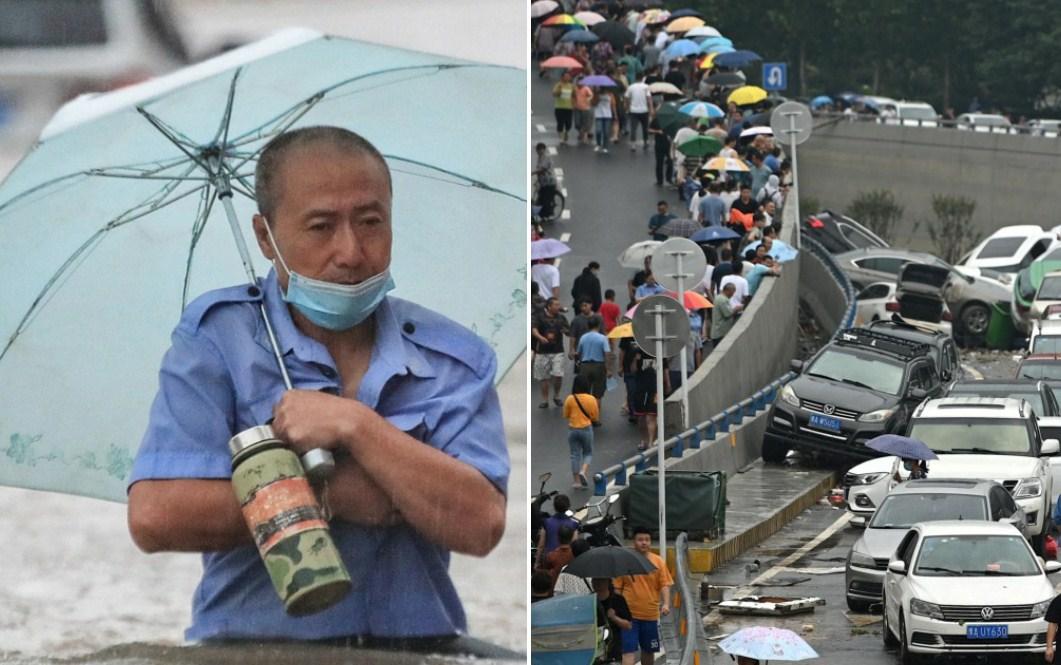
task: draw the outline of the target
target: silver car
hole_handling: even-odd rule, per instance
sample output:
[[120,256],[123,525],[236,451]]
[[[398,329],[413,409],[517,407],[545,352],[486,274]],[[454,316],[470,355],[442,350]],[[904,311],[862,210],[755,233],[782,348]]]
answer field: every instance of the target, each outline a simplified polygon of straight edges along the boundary
[[882,586],[890,557],[911,526],[915,523],[953,519],[1002,521],[1013,524],[1027,538],[1027,529],[1024,512],[1000,483],[990,480],[924,479],[906,481],[893,489],[878,508],[862,535],[853,545],[846,562],[845,583],[847,604],[851,610],[862,612],[881,602]]
[[951,271],[951,277],[943,287],[944,299],[954,319],[954,336],[960,341],[972,343],[985,334],[990,320],[992,305],[1000,302],[1009,303],[1012,295],[1012,276],[985,269],[952,266],[934,255],[905,249],[872,247],[849,251],[834,256],[840,267],[859,289],[876,282],[896,282],[902,268],[906,263],[917,262],[942,267]]

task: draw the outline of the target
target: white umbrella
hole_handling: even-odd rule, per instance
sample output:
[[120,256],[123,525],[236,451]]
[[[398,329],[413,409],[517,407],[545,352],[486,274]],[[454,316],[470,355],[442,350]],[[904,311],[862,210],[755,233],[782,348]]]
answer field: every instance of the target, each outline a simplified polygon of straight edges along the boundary
[[587,26],[591,26],[606,21],[606,18],[598,13],[591,11],[581,11],[574,14],[573,17]]
[[773,135],[773,130],[768,126],[756,126],[743,130],[739,136],[743,138],[760,135]]
[[537,260],[555,258],[567,253],[571,251],[570,247],[558,240],[551,238],[545,238],[531,243],[531,260]]
[[649,91],[653,94],[670,94],[679,95],[683,94],[681,90],[669,82],[659,81],[649,85]]
[[722,36],[718,30],[712,26],[704,25],[692,29],[685,33],[685,38],[704,37],[718,37]]
[[539,18],[546,15],[555,10],[560,6],[555,0],[539,0],[531,5],[530,10],[531,18]]
[[646,256],[651,256],[655,248],[661,244],[661,241],[647,240],[635,243],[624,250],[617,259],[620,264],[623,268],[638,269],[643,268]]

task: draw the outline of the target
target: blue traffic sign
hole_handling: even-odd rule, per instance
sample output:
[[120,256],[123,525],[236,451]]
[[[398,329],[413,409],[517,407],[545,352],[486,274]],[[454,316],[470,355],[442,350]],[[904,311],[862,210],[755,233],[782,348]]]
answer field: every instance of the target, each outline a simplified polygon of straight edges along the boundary
[[762,87],[766,90],[774,91],[787,89],[787,63],[763,63],[762,68]]

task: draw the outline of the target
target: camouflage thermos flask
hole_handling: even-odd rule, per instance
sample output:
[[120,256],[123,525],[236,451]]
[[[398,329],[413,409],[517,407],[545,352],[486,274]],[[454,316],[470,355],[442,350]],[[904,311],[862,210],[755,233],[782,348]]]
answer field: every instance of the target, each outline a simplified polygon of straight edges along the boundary
[[307,615],[327,609],[343,598],[352,586],[350,577],[332,540],[329,528],[298,456],[266,425],[249,428],[230,439],[229,446],[232,456],[232,482],[244,516],[274,586],[288,614],[295,616]]

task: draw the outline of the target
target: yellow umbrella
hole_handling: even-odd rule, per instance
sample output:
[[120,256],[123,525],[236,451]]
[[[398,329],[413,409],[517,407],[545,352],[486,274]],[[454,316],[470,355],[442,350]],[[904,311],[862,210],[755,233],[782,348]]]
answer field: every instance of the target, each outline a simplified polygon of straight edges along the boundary
[[622,324],[618,325],[609,332],[607,336],[610,339],[619,339],[633,336],[632,322]]
[[718,53],[710,53],[702,60],[699,66],[699,69],[710,69],[714,67],[714,61]]
[[661,9],[648,9],[641,13],[641,20],[647,24],[652,25],[664,22],[668,19],[670,15],[669,11]]
[[728,97],[727,101],[741,106],[754,104],[767,98],[768,94],[765,90],[757,86],[748,85],[735,89]]
[[742,172],[747,172],[751,170],[746,163],[741,160],[736,158],[719,156],[713,158],[702,165],[701,170],[731,171]]
[[670,22],[665,29],[670,34],[680,33],[684,33],[694,28],[706,25],[704,20],[694,16],[684,16],[676,19]]

